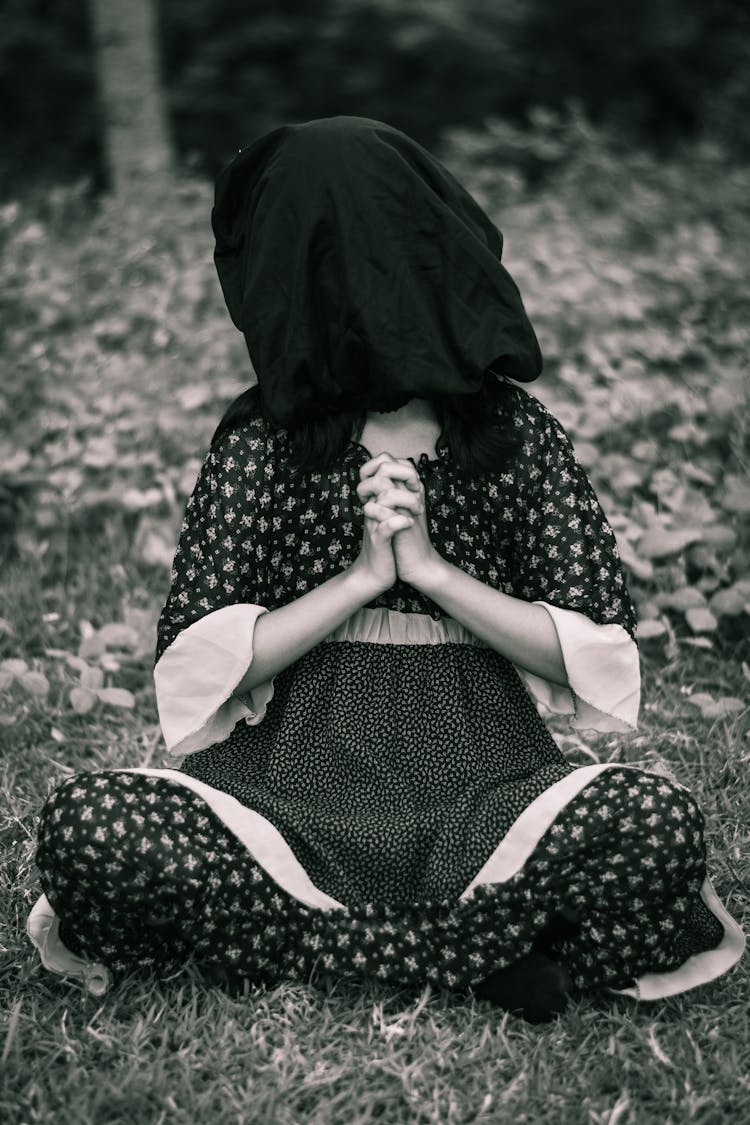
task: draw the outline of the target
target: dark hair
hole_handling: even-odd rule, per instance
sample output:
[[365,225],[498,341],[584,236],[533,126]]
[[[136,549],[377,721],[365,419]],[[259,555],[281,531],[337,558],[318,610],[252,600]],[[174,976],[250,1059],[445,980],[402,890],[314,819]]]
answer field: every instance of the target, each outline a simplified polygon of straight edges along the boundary
[[[519,442],[513,420],[515,386],[489,371],[477,393],[435,396],[433,402],[452,457],[460,468],[472,475],[501,470],[507,467],[518,450]],[[366,407],[319,418],[304,419],[283,429],[291,441],[290,462],[304,471],[322,468],[340,458],[351,441],[360,438],[367,416]],[[239,395],[228,407],[212,438],[212,445],[228,430],[238,428],[251,419],[264,416],[261,396],[256,385]]]

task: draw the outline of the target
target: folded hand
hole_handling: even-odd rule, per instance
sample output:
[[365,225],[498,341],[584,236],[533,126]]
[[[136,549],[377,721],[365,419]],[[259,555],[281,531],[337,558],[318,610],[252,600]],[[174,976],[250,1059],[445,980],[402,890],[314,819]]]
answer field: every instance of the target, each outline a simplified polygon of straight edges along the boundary
[[381,520],[389,518],[395,514],[411,516],[411,525],[396,531],[391,540],[399,578],[418,589],[428,573],[442,558],[431,542],[427,524],[425,490],[414,463],[407,459],[396,459],[385,451],[364,464],[360,470],[361,483],[356,490],[367,516]]

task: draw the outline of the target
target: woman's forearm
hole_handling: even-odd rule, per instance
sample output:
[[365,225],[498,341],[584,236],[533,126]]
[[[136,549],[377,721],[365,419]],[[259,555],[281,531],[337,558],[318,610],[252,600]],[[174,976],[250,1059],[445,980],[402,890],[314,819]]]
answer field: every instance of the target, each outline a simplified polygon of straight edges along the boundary
[[310,650],[358,610],[374,599],[380,591],[355,568],[348,568],[289,604],[259,616],[255,625],[253,639],[253,657],[250,667],[235,690],[234,695],[242,695],[261,683],[267,682]]
[[562,652],[552,617],[542,605],[529,603],[496,590],[441,558],[428,570],[417,588],[489,646],[516,665],[551,682],[569,686]]

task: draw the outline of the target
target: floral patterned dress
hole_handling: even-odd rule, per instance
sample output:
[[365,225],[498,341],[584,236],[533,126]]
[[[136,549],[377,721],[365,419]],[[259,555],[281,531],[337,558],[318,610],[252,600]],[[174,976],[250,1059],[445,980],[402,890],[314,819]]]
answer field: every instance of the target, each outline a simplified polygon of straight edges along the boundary
[[551,736],[539,712],[568,713],[574,726],[627,731],[636,724],[639,690],[635,621],[611,529],[560,425],[535,398],[516,387],[508,420],[517,430],[521,451],[502,473],[470,475],[455,465],[442,435],[432,459],[423,454],[416,466],[425,486],[431,540],[442,556],[486,585],[546,608],[555,622],[570,686],[552,685],[514,666],[414,588],[399,581],[272,680],[241,697],[235,692],[253,658],[253,629],[259,615],[291,602],[353,564],[362,541],[363,514],[355,489],[369,452],[353,440],[337,464],[311,473],[291,466],[287,434],[258,419],[226,433],[208,452],[185,513],[166,604],[159,620],[155,683],[164,737],[176,768],[111,771],[74,776],[52,794],[41,817],[38,859],[44,892],[28,928],[48,967],[83,976],[95,991],[133,965],[157,965],[169,972],[190,957],[252,976],[307,978],[313,970],[463,990],[536,948],[563,962],[580,989],[608,987],[647,999],[680,991],[723,974],[741,956],[744,940],[706,878],[702,817],[686,789],[662,777],[625,765],[572,766]]

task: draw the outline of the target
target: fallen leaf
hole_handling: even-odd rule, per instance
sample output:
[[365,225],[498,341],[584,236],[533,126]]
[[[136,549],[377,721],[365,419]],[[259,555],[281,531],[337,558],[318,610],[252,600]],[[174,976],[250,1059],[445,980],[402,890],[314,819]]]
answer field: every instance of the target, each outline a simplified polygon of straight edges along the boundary
[[117,461],[118,455],[114,437],[110,435],[92,436],[88,442],[81,459],[84,466],[97,469],[109,467]]
[[91,691],[85,688],[79,687],[74,687],[69,694],[69,701],[74,711],[79,714],[86,714],[93,708],[96,702],[96,695]]
[[639,622],[637,628],[637,641],[651,639],[664,635],[667,631],[664,622],[658,619],[646,619]]
[[45,698],[49,692],[49,683],[46,677],[42,672],[30,670],[18,677],[17,683],[29,694],[41,699]]
[[718,625],[718,620],[709,609],[702,607],[692,607],[686,610],[685,616],[688,623],[693,631],[697,633],[714,631]]
[[632,455],[637,460],[647,462],[651,464],[658,461],[661,455],[659,447],[654,439],[645,439],[634,443],[632,450]]
[[701,540],[703,536],[702,530],[697,528],[690,528],[670,530],[663,528],[654,528],[645,532],[638,542],[638,551],[640,555],[650,559],[660,559],[680,552],[690,545]]
[[703,572],[703,577],[696,583],[701,589],[705,588],[704,579],[709,576],[722,576],[724,581],[729,581],[725,565],[719,560],[715,550],[701,543],[697,543],[688,548],[687,557],[692,567]]
[[650,490],[662,500],[676,492],[680,486],[680,481],[675,472],[670,467],[663,467],[655,471],[652,475],[649,484]]
[[97,633],[83,639],[79,647],[78,657],[88,666],[87,662],[92,658],[100,655],[105,648]]
[[214,392],[210,386],[204,383],[187,385],[183,387],[177,392],[176,397],[182,410],[189,411],[197,409],[210,401]]
[[690,462],[683,462],[681,466],[682,471],[687,478],[696,482],[712,486],[715,482],[715,476],[705,469]]
[[626,567],[638,578],[642,580],[648,580],[652,578],[654,573],[654,569],[651,562],[642,558],[637,554],[628,540],[620,537],[616,537],[618,550],[622,563]]
[[136,630],[127,624],[119,622],[112,622],[105,625],[81,642],[78,655],[84,659],[102,655],[108,648],[137,650],[139,645],[139,636]]
[[100,642],[106,648],[137,648],[139,641],[138,634],[135,629],[124,623],[115,622],[106,624],[100,628],[97,635]]
[[164,498],[162,490],[158,488],[151,488],[146,490],[142,490],[135,488],[130,488],[123,492],[121,500],[123,507],[130,511],[138,511],[157,506],[161,504]]
[[590,442],[582,441],[574,443],[574,451],[577,459],[581,464],[587,468],[591,468],[595,466],[599,460],[600,454],[598,446]]
[[140,551],[140,557],[146,562],[153,565],[158,565],[171,570],[173,563],[175,550],[174,545],[168,543],[159,535],[152,531],[143,538]]
[[135,699],[132,693],[128,690],[114,687],[97,689],[96,694],[100,701],[108,705],[123,708],[133,708],[135,704]]
[[699,708],[705,705],[712,705],[716,702],[712,694],[699,692],[700,693],[694,693],[688,696],[688,701]]
[[657,1041],[653,1023],[649,1028],[648,1039],[649,1045],[656,1059],[666,1066],[672,1068],[674,1065],[671,1059],[665,1053]]
[[736,543],[737,535],[735,531],[729,526],[722,524],[710,524],[702,528],[703,535],[702,540],[705,544],[720,548],[731,548]]
[[750,485],[737,483],[737,485],[731,487],[719,497],[719,501],[724,509],[732,512],[741,514],[750,513]]
[[701,590],[693,586],[685,586],[674,591],[656,595],[654,599],[657,605],[663,608],[670,608],[681,611],[697,607],[706,607],[707,599]]
[[196,480],[201,467],[201,462],[197,459],[193,458],[186,462],[179,471],[179,476],[176,482],[176,487],[179,493],[183,496],[187,496],[191,494],[196,484]]
[[691,444],[701,446],[706,444],[709,436],[706,430],[692,421],[685,421],[674,426],[667,432],[670,439],[676,442]]
[[612,480],[612,487],[620,494],[628,494],[641,485],[642,481],[642,473],[640,473],[634,468],[623,468]]
[[104,685],[104,674],[101,668],[95,667],[85,664],[80,673],[80,686],[90,691],[94,691]]
[[706,707],[702,710],[705,718],[718,718],[744,711],[747,706],[744,701],[736,697],[722,697],[718,699],[713,707]]
[[9,658],[0,662],[0,671],[6,671],[15,677],[22,675],[28,670],[28,665],[25,660],[18,658]]
[[720,590],[713,594],[709,602],[709,607],[712,612],[721,616],[738,616],[743,612],[746,601],[746,595],[740,587],[736,585]]
[[735,697],[723,697],[716,699],[707,693],[697,693],[686,698],[687,702],[699,708],[704,718],[711,719],[724,717],[744,710],[746,705],[743,701]]

